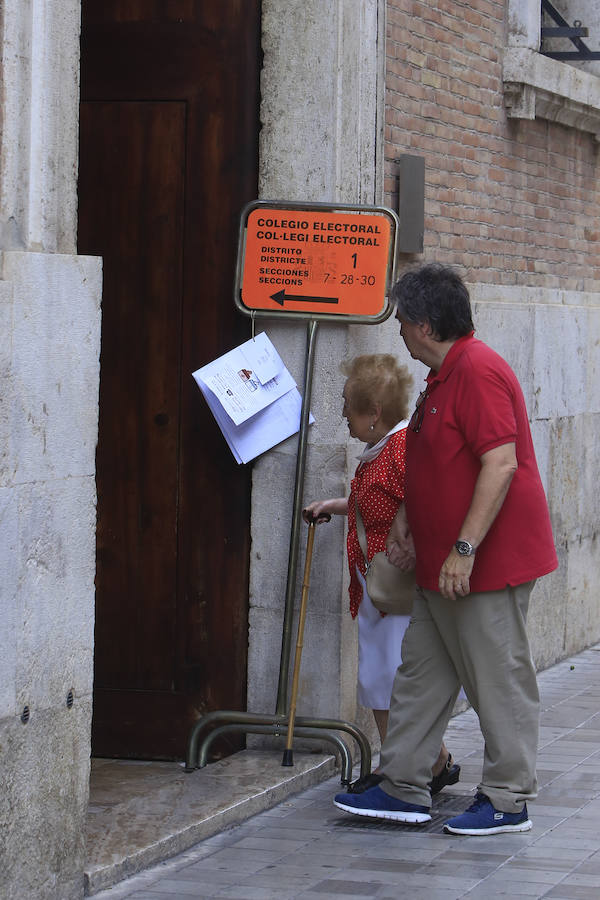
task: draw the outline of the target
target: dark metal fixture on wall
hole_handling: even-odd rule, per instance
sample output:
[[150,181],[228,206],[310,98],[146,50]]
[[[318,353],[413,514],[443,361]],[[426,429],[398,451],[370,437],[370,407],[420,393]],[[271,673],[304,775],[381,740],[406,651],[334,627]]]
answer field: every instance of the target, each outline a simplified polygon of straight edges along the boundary
[[[540,52],[550,58],[559,60],[582,61],[600,60],[600,51],[592,51],[580,38],[589,36],[589,29],[582,25],[581,21],[575,20],[572,27],[548,0],[541,0],[541,10],[542,18],[545,12],[556,24],[548,27],[542,26],[541,31],[541,45]],[[550,38],[566,38],[570,40],[576,49],[567,51],[549,51],[543,49],[544,41]]]

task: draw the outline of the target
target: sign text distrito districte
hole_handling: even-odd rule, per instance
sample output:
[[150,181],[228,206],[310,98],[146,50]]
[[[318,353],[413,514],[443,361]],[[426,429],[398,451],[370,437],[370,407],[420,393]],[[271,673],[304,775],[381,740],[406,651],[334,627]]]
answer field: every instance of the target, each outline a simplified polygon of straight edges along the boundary
[[385,215],[374,213],[272,209],[262,207],[252,210],[248,216],[241,298],[244,306],[251,309],[371,316],[378,315],[385,307],[386,282],[391,238],[391,223]]

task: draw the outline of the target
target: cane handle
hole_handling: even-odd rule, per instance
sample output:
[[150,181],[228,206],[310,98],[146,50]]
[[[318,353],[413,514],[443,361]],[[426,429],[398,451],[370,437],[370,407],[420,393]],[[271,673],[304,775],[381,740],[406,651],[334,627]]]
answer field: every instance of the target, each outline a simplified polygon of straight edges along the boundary
[[328,513],[321,513],[316,516],[309,510],[304,510],[309,525],[321,523],[321,522],[326,523],[331,520],[331,515]]

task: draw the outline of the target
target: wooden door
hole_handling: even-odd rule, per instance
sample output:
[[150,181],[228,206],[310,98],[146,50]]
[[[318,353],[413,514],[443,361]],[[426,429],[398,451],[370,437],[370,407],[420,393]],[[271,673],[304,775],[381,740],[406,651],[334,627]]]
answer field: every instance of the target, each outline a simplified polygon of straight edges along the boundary
[[245,709],[249,538],[249,471],[236,464],[190,373],[249,336],[248,323],[235,312],[232,293],[239,214],[243,204],[256,196],[260,11],[258,0],[83,0],[80,166],[79,178],[79,253],[104,257],[99,438],[97,452],[98,503],[93,754],[139,758],[184,758],[188,732],[198,717],[211,709]]

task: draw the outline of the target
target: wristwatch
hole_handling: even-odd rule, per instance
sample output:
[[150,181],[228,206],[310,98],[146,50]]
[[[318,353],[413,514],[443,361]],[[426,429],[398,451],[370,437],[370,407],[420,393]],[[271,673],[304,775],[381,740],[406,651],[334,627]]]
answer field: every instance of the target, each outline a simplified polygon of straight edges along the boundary
[[464,556],[474,556],[476,551],[474,546],[470,542],[461,539],[457,541],[454,545],[459,555]]

